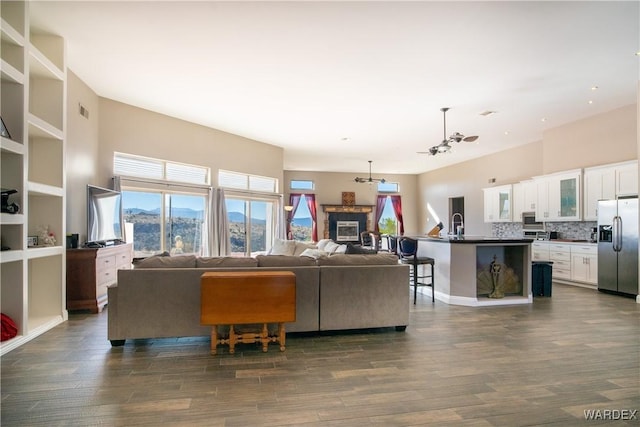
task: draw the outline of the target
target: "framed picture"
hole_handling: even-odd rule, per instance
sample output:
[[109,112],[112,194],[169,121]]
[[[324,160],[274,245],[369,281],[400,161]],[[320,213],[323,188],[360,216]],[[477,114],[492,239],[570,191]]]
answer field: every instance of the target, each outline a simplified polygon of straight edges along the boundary
[[5,125],[4,120],[3,122],[2,117],[0,117],[0,136],[11,139],[10,133],[9,132]]
[[38,246],[38,236],[28,236],[27,241],[27,247],[33,247]]

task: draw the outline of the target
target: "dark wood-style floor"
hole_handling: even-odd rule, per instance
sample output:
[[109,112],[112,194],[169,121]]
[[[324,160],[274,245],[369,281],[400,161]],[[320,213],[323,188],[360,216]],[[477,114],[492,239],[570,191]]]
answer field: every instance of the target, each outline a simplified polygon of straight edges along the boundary
[[[216,357],[209,354],[209,338],[191,338],[128,341],[124,347],[112,348],[106,338],[107,309],[99,315],[73,314],[68,321],[1,358],[1,426],[124,426],[157,425],[195,426],[508,426],[543,425],[548,426],[601,425],[606,421],[585,421],[584,410],[640,410],[640,307],[634,300],[581,288],[554,284],[552,298],[536,298],[532,306],[473,308],[431,303],[429,295],[419,295],[418,304],[412,308],[408,329],[401,333],[392,329],[316,335],[288,335],[286,351],[281,353],[275,344],[264,354],[257,345],[241,344],[234,356],[220,346]],[[618,420],[615,425],[638,425],[637,413],[634,420]],[[624,413],[611,412],[610,418]]]

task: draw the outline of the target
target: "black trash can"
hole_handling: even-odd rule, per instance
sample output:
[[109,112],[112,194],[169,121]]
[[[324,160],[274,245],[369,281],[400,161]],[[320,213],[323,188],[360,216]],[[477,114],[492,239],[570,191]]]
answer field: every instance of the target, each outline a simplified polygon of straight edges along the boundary
[[551,297],[552,291],[552,262],[536,261],[532,263],[532,293],[534,297],[540,296]]

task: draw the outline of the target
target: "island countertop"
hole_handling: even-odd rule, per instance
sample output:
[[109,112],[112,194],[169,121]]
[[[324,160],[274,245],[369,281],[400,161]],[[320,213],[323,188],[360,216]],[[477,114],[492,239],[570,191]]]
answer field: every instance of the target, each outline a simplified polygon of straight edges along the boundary
[[463,236],[459,237],[455,236],[447,236],[438,238],[426,236],[407,236],[417,240],[433,242],[456,244],[501,244],[516,243],[514,244],[532,243],[534,239],[526,238],[504,238],[498,237],[476,236]]

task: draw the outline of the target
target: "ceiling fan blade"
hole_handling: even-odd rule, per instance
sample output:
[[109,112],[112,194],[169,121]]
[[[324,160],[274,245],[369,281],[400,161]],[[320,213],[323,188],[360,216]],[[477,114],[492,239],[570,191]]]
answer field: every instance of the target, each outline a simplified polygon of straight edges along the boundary
[[473,142],[477,140],[479,136],[475,135],[473,136],[464,137],[463,140],[465,142]]

